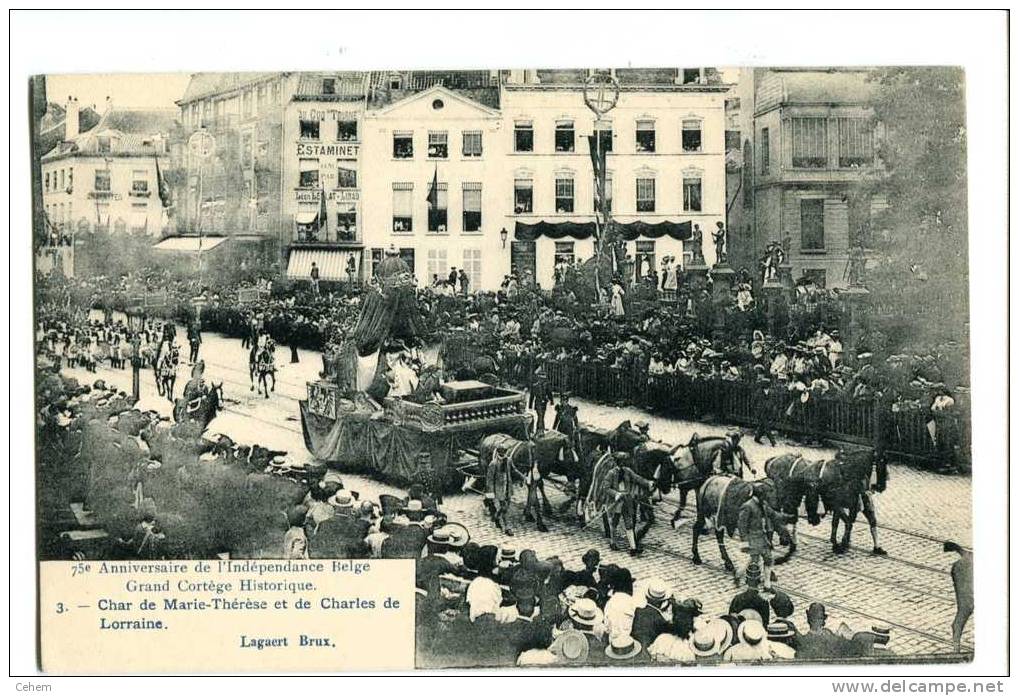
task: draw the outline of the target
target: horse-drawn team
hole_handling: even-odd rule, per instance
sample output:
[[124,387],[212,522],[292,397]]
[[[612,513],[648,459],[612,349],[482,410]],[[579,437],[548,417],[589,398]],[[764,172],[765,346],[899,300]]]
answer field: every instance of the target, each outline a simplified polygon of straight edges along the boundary
[[[484,436],[478,446],[477,464],[463,468],[466,489],[482,490],[487,510],[497,527],[511,536],[510,512],[514,488],[521,482],[526,490],[523,518],[547,532],[546,518],[561,514],[585,526],[599,520],[612,545],[621,522],[630,555],[641,553],[641,541],[655,520],[654,507],[675,489],[679,498],[670,524],[678,528],[690,492],[694,493],[696,512],[692,537],[693,562],[700,565],[699,536],[713,528],[726,570],[736,570],[725,548],[725,536],[738,533],[753,560],[770,569],[764,576],[769,579],[774,535],[788,551],[774,563],[786,562],[797,549],[795,526],[802,504],[809,524],[820,524],[820,506],[832,515],[831,542],[835,554],[847,552],[853,524],[861,509],[869,522],[875,555],[885,554],[878,542],[877,522],[871,492],[884,490],[887,479],[887,464],[869,450],[841,451],[832,460],[809,460],[799,454],[784,454],[768,459],[758,473],[742,448],[739,430],[731,430],[722,436],[699,437],[695,434],[688,443],[672,446],[651,439],[648,423],[625,421],[609,432],[581,424],[567,395],[558,406],[553,431],[537,430],[524,439],[501,433]],[[568,501],[555,510],[547,497],[546,482],[565,491]],[[838,539],[839,524],[844,526],[843,537]]]

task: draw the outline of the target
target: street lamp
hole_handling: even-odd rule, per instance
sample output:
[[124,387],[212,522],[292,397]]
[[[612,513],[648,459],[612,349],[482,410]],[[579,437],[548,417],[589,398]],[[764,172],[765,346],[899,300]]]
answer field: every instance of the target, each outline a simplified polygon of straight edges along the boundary
[[508,232],[504,226],[499,233],[503,249],[505,249],[508,236]]

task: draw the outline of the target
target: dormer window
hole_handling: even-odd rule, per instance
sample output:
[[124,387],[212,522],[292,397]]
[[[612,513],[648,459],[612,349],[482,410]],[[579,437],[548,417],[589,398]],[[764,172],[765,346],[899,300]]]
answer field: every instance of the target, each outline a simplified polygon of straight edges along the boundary
[[327,78],[322,80],[322,95],[332,95],[336,94],[336,80],[332,78]]
[[97,138],[98,150],[101,153],[109,153],[111,150],[111,138],[108,136],[100,136]]

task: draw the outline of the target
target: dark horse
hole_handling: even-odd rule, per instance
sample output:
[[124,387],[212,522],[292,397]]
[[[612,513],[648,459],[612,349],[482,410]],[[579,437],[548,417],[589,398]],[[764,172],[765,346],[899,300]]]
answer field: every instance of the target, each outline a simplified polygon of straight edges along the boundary
[[268,399],[270,390],[269,383],[270,377],[272,382],[271,392],[275,390],[276,382],[275,351],[275,343],[270,340],[268,340],[263,348],[257,353],[255,371],[257,375],[258,389],[258,393],[264,393],[265,398]]
[[[783,512],[795,516],[802,501],[810,525],[818,525],[823,515],[818,510],[819,502],[824,504],[825,512],[832,512],[831,542],[834,554],[842,554],[848,550],[852,526],[861,508],[870,525],[874,555],[886,555],[878,543],[876,514],[870,495],[871,491],[885,491],[888,477],[887,464],[883,458],[867,449],[850,452],[840,451],[833,460],[807,460],[796,454],[781,455],[768,460],[765,465],[765,471],[769,479],[775,482],[778,492],[778,503]],[[788,552],[778,563],[785,562],[796,550],[796,538],[794,525]],[[845,523],[844,537],[839,544],[837,534],[839,522]],[[870,482],[876,471],[876,479],[873,487]]]
[[175,401],[173,412],[174,419],[178,426],[177,433],[182,431],[186,434],[192,434],[196,437],[201,435],[224,406],[223,383],[219,382],[211,385],[203,395],[187,401],[181,397]]
[[[748,534],[770,537],[773,530],[777,530],[783,542],[787,540],[786,517],[775,509],[777,497],[775,484],[767,479],[750,482],[728,475],[715,475],[707,478],[700,490],[697,517],[692,535],[692,550],[693,562],[699,566],[702,562],[698,547],[700,535],[710,522],[714,529],[720,553],[727,571],[733,572],[735,567],[727,552],[725,545],[726,532],[731,537],[739,530],[745,541]],[[748,529],[739,529],[740,508],[756,494],[764,503],[765,515],[751,520],[755,527]],[[770,575],[770,566],[762,570]]]

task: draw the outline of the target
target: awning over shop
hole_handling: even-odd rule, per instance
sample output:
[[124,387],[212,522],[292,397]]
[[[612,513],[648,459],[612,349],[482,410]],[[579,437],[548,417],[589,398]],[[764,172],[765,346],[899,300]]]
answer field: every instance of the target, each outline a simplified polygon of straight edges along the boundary
[[[594,236],[596,229],[595,222],[585,222],[581,223],[569,222],[552,223],[544,221],[532,224],[517,221],[515,229],[515,240],[520,241],[533,241],[542,236],[554,239],[569,237],[579,240],[585,240]],[[680,223],[665,221],[657,223],[638,221],[623,223],[614,220],[615,227],[622,240],[631,241],[642,237],[655,239],[667,236],[677,240],[689,240],[692,235],[692,225],[689,221]]]
[[290,254],[288,262],[287,277],[291,279],[310,279],[311,263],[315,262],[320,272],[320,279],[327,281],[348,281],[346,270],[349,257],[353,257],[356,265],[359,252],[342,250],[302,249],[293,249]]
[[160,251],[169,251],[176,252],[195,253],[199,251],[206,252],[215,248],[229,239],[225,237],[209,237],[183,236],[181,237],[168,237],[155,244],[153,248]]
[[315,223],[319,215],[318,209],[314,210],[298,211],[295,217],[296,222],[299,224],[310,224]]

